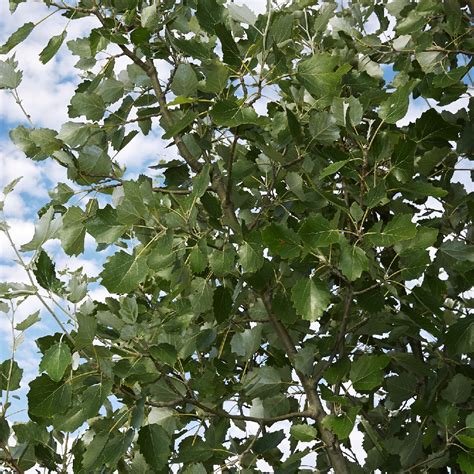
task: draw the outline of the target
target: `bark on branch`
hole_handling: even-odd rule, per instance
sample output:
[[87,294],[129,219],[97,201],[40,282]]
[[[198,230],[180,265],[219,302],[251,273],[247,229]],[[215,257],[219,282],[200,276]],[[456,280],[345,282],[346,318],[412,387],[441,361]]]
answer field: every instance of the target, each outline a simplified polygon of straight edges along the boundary
[[270,290],[262,293],[262,299],[270,321],[278,335],[282,343],[286,353],[304,389],[307,399],[308,407],[312,418],[314,419],[332,466],[337,474],[349,474],[349,470],[339,442],[332,432],[324,426],[323,420],[326,415],[324,408],[316,388],[316,384],[312,377],[308,377],[297,369],[294,363],[294,358],[297,352],[296,348],[287,329],[278,318],[273,311],[272,306],[272,298]]

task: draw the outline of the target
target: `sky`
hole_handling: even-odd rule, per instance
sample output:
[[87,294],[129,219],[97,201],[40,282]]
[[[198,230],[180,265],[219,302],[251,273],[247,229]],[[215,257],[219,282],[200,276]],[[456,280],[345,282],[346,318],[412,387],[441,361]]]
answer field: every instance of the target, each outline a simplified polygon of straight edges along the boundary
[[[44,21],[16,50],[16,57],[23,72],[23,80],[18,90],[24,107],[30,115],[34,125],[59,130],[62,124],[67,121],[67,106],[79,80],[74,67],[76,60],[64,45],[55,58],[44,66],[38,59],[38,54],[46,45],[50,37],[61,33],[67,21],[57,13]],[[59,182],[68,182],[64,168],[51,160],[36,163],[25,157],[9,140],[8,131],[18,125],[28,125],[22,112],[11,96],[5,91],[0,91],[0,189],[19,176],[24,176],[14,191],[10,194],[5,206],[5,213],[15,244],[19,246],[29,241],[33,234],[37,212],[48,200],[48,191]],[[147,138],[140,134],[118,156],[119,161],[128,167],[128,177],[133,177],[161,159],[173,159],[177,154],[161,140],[158,126]],[[24,372],[20,400],[14,402],[19,410],[24,410],[26,387],[28,382],[37,375],[38,354],[34,339],[51,331],[52,326],[47,315],[42,313],[42,321],[27,331],[26,337],[19,347],[16,357]],[[0,0],[0,44],[4,43],[11,33],[27,21],[38,21],[48,15],[48,10],[43,4],[32,2],[20,4],[14,16],[10,16],[8,9],[8,0]],[[71,270],[82,266],[90,277],[97,276],[101,269],[101,263],[95,251],[94,240],[86,237],[86,252],[79,257],[68,257],[62,251],[57,241],[48,242],[45,247],[54,257],[58,269],[68,266]],[[4,235],[0,232],[0,281],[27,282],[26,274],[14,261],[15,256]],[[10,357],[12,335],[10,322],[4,313],[0,313],[0,361]],[[68,27],[68,40],[86,35],[97,24],[91,19],[73,20]],[[399,124],[405,124],[416,120],[429,106],[423,99],[411,102],[407,115]],[[19,322],[41,307],[37,300],[30,298],[18,308],[14,323]],[[235,3],[246,4],[257,14],[265,10],[266,0],[248,0]],[[467,99],[462,99],[445,108],[453,112],[467,105]],[[473,189],[468,173],[455,175],[455,180],[460,180]],[[102,299],[107,293],[102,289],[93,289],[93,298]],[[369,22],[367,30],[374,31],[379,26],[374,16]],[[389,81],[393,75],[391,68],[385,67],[383,73]],[[24,411],[18,414],[19,420],[25,415]]]

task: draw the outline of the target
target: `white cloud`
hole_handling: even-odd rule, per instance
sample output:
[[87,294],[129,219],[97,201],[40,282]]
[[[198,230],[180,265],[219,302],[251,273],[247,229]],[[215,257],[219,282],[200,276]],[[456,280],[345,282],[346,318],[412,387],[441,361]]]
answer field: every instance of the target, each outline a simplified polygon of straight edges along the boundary
[[[15,219],[9,219],[8,224],[10,228],[9,232],[16,246],[20,246],[30,241],[34,233],[34,223],[27,220]],[[0,254],[0,258],[5,261],[11,261],[16,258],[15,254],[5,234],[1,231],[0,236],[0,246],[1,250]],[[0,270],[0,277],[3,276]],[[0,281],[2,281],[1,277]]]

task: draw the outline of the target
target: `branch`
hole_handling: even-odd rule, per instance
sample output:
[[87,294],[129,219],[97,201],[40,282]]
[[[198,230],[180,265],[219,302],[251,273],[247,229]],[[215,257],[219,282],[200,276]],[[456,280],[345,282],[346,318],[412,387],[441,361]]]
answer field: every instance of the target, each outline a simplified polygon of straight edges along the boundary
[[272,424],[281,421],[299,418],[311,417],[311,411],[292,412],[287,414],[274,417],[265,418],[234,414],[228,412],[222,409],[210,407],[192,398],[187,398],[183,397],[169,402],[160,402],[148,401],[146,402],[149,406],[162,408],[163,407],[174,407],[179,404],[184,403],[190,404],[202,410],[203,411],[218,417],[234,420],[253,422],[261,424]]
[[235,157],[236,147],[238,139],[238,127],[236,127],[235,132],[234,138],[232,144],[229,158],[228,167],[227,183],[226,198],[226,203],[231,203],[232,180],[232,176],[233,162]]
[[344,304],[343,315],[341,323],[334,347],[328,361],[322,360],[316,365],[313,374],[314,383],[317,384],[321,379],[326,368],[330,366],[338,353],[342,353],[344,348],[344,340],[346,333],[347,325],[349,318],[351,303],[352,305],[353,290],[351,285],[349,285],[345,294],[344,300]]
[[286,328],[277,317],[274,313],[272,307],[271,291],[266,291],[261,296],[270,321],[275,329],[284,347],[286,353],[304,389],[307,398],[307,402],[311,412],[311,416],[315,421],[322,440],[325,445],[325,449],[336,474],[349,474],[349,470],[339,442],[332,432],[324,426],[323,421],[326,414],[319,396],[316,389],[316,384],[312,378],[305,375],[297,369],[294,363],[294,358],[297,352],[296,348]]

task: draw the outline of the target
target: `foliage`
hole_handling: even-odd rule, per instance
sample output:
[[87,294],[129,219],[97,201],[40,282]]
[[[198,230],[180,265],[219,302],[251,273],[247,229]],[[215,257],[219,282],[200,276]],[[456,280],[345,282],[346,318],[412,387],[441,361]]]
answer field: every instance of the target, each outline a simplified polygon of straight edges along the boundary
[[[468,2],[461,0],[311,2],[300,0],[272,6],[258,18],[248,7],[208,0],[146,2],[141,0],[81,0],[73,4],[44,0],[49,9],[72,20],[92,16],[98,23],[86,37],[67,41],[67,30],[47,42],[38,59],[45,63],[67,47],[77,58],[79,84],[69,104],[69,120],[59,131],[22,125],[11,131],[11,140],[32,160],[52,159],[67,169],[69,184],[59,182],[39,216],[33,239],[16,253],[32,280],[27,284],[1,283],[2,309],[11,315],[26,297],[37,296],[46,306],[41,319],[54,318],[60,331],[35,341],[41,354],[38,376],[28,384],[28,421],[14,422],[8,417],[9,399],[20,387],[22,372],[13,356],[0,365],[0,387],[4,393],[0,426],[0,455],[6,469],[20,473],[36,465],[58,472],[140,472],[257,472],[263,459],[277,473],[301,472],[308,466],[321,471],[348,472],[473,472],[474,426],[471,383],[474,345],[473,301],[468,292],[473,280],[472,194],[451,178],[461,157],[472,158],[474,101],[455,114],[432,107],[415,121],[401,126],[412,96],[445,106],[471,94],[467,83],[474,43]],[[133,180],[114,155],[153,128],[163,129],[163,139],[177,150],[180,158],[161,162]],[[97,255],[108,255],[97,283],[110,292],[104,303],[90,299],[92,281],[82,272],[59,271],[43,245],[57,237],[66,255],[82,255],[86,233],[97,241]],[[30,22],[20,27],[0,50],[9,57],[0,62],[0,87],[17,95],[22,76],[13,49],[38,26]],[[363,466],[352,456],[350,434],[359,429],[367,456]],[[41,318],[37,312],[15,327],[18,337]],[[368,35],[364,28],[376,19],[379,29]],[[67,320],[49,300],[61,302]],[[167,64],[172,73],[162,74],[158,64]],[[118,57],[130,62],[119,71]],[[12,13],[22,0],[10,0]],[[391,20],[395,33],[386,35]],[[1,228],[10,237],[6,221]]]

